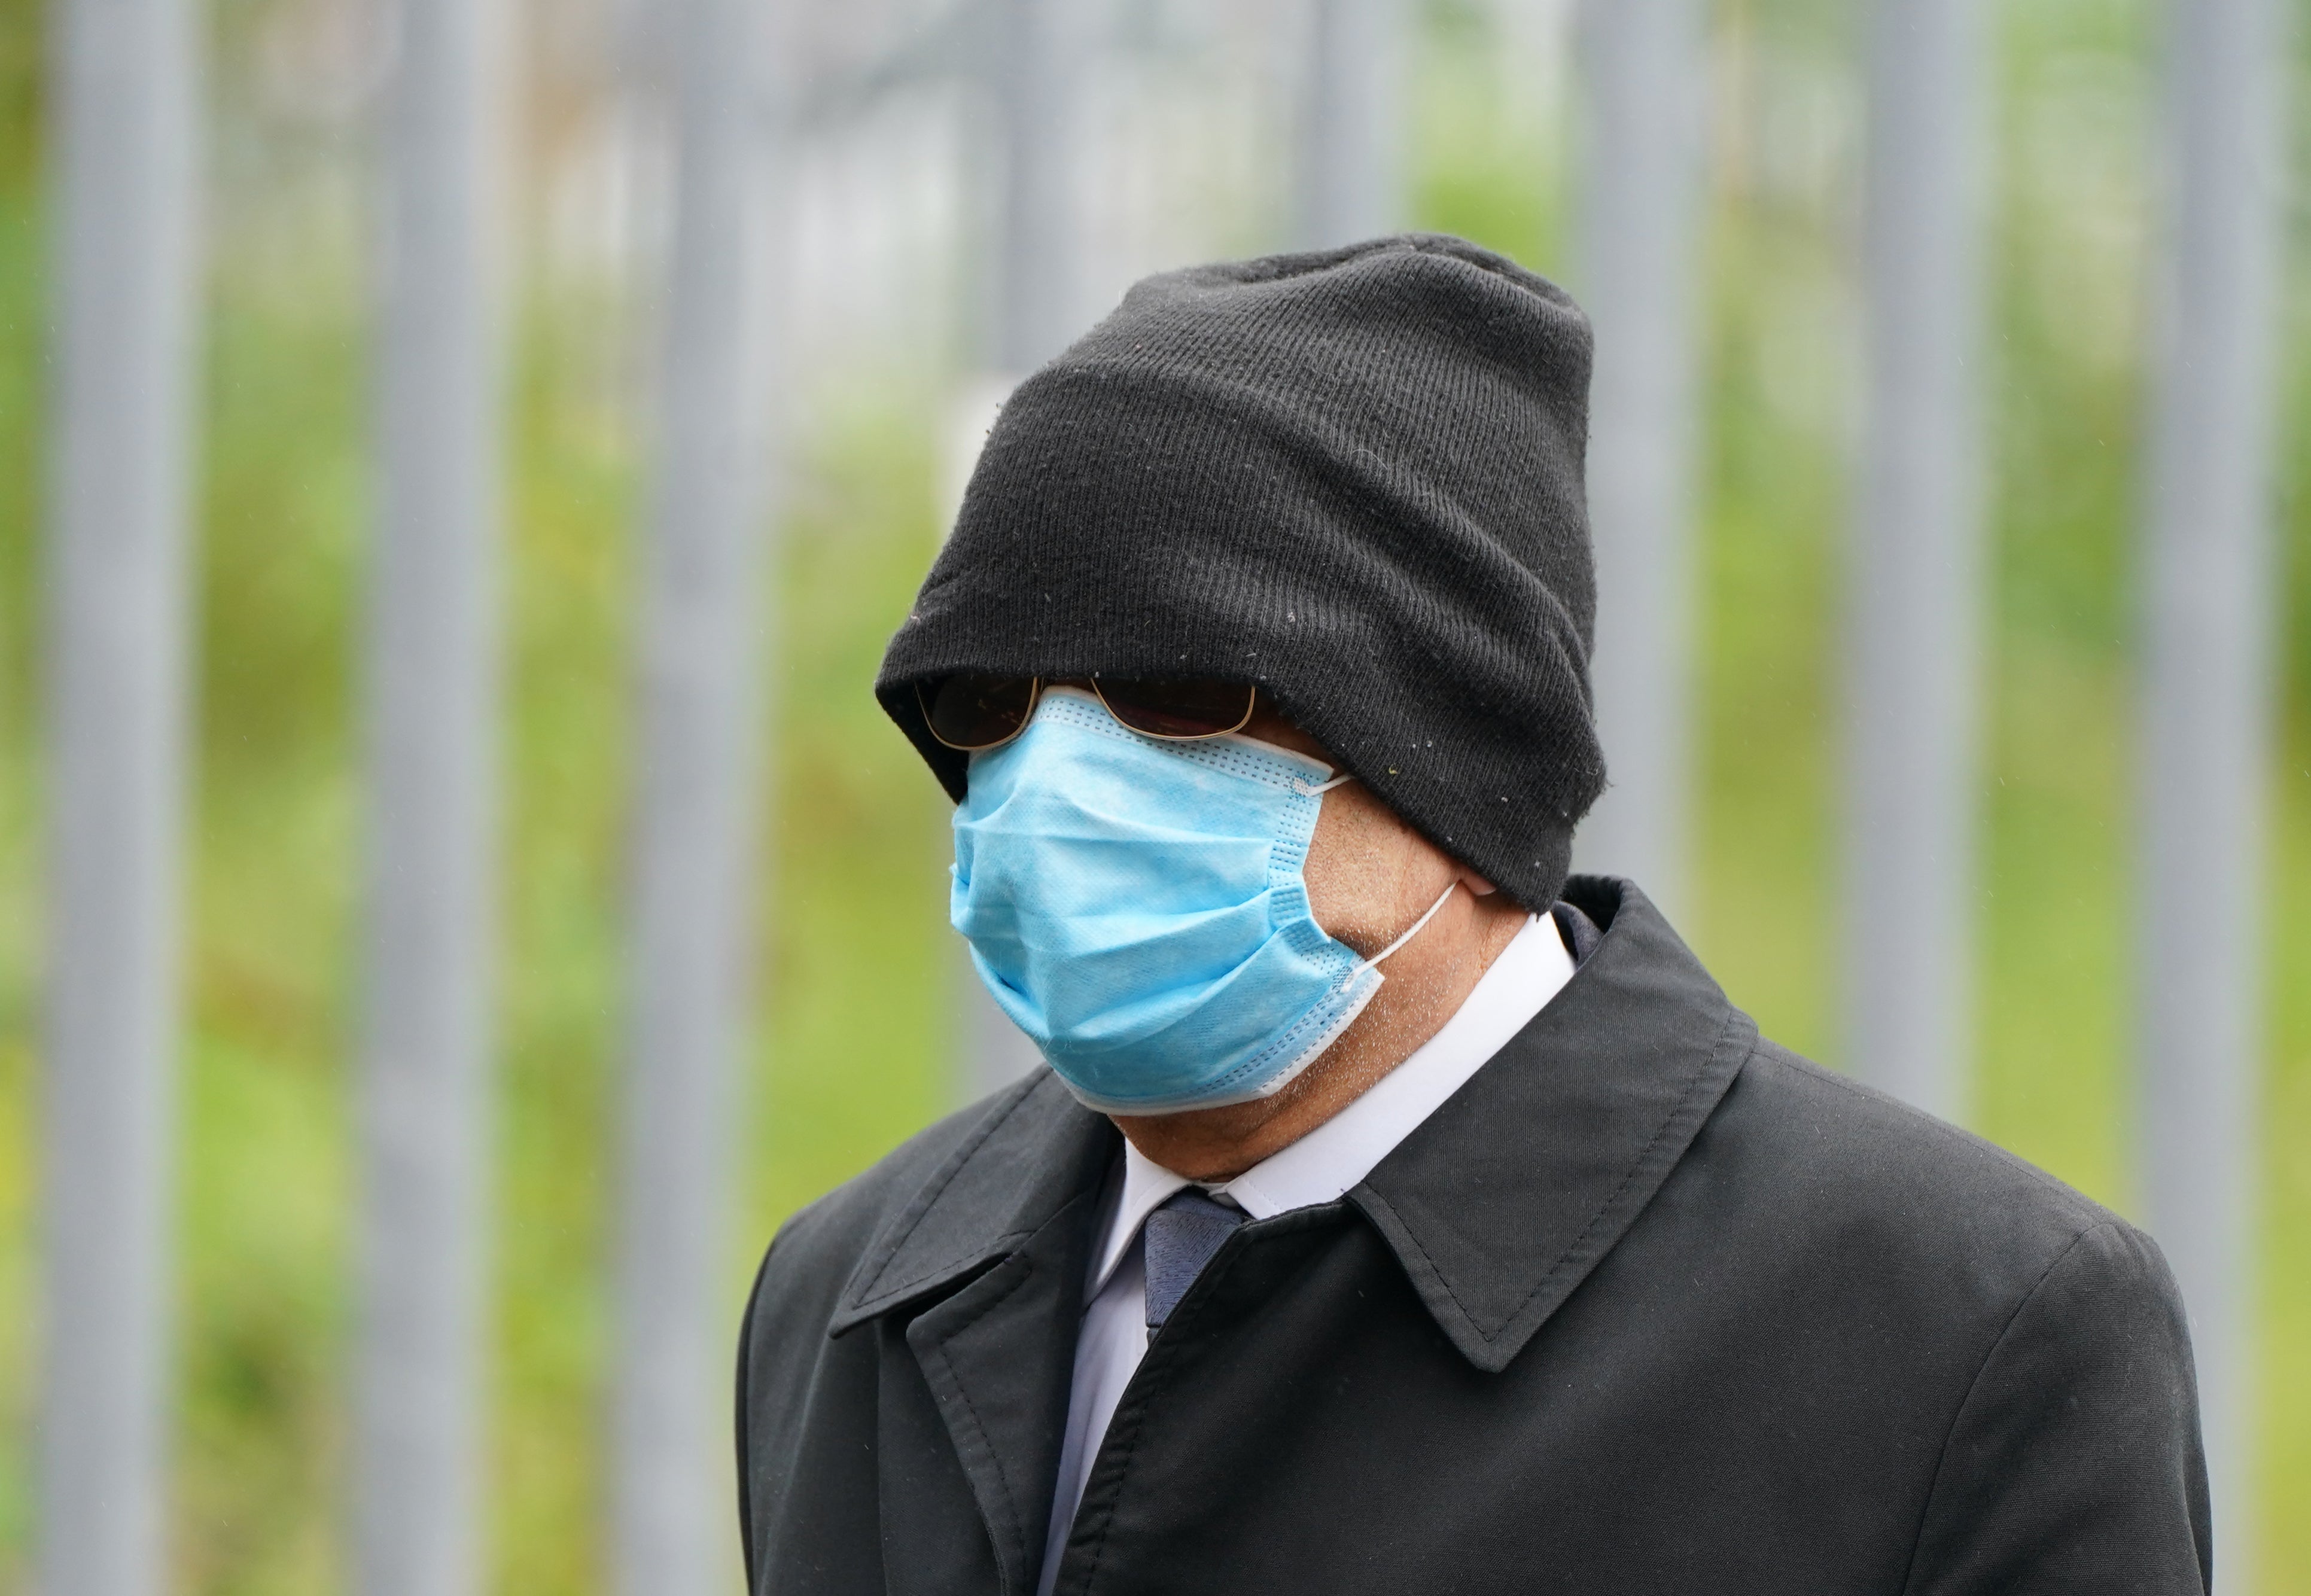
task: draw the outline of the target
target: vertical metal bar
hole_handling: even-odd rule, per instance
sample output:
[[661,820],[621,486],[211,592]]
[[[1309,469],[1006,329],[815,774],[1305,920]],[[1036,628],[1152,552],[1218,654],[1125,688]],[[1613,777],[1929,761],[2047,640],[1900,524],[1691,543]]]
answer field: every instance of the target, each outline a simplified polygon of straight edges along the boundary
[[2160,362],[2155,395],[2146,564],[2140,972],[2145,1216],[2175,1267],[2192,1319],[2224,1586],[2242,1591],[2251,1517],[2249,1388],[2262,955],[2263,789],[2267,770],[2271,685],[2271,483],[2277,283],[2284,184],[2282,84],[2291,43],[2280,0],[2175,0]]
[[49,536],[50,964],[46,1016],[46,1335],[41,1450],[39,1588],[50,1596],[149,1596],[163,1588],[174,1037],[178,1017],[179,835],[187,691],[184,659],[196,296],[196,23],[190,0],[58,0],[51,13],[58,307]]
[[728,1530],[727,1369],[731,1353],[723,1280],[734,1074],[742,1055],[761,801],[756,676],[763,648],[770,359],[765,248],[774,171],[766,140],[764,7],[746,0],[685,0],[675,9],[677,166],[653,520],[645,560],[631,1060],[624,1124],[613,1504],[615,1588],[632,1596],[702,1596],[726,1584]]
[[[1082,260],[1079,209],[1074,189],[1076,44],[1067,0],[991,0],[988,46],[995,165],[985,358],[991,365],[956,396],[949,420],[949,524],[985,433],[1010,386],[1062,351],[1081,330],[1078,300]],[[950,1033],[956,1058],[953,1087],[965,1102],[999,1088],[1040,1063],[1039,1054],[993,1004],[958,945]]]
[[[1032,1040],[1006,1016],[986,990],[971,960],[967,946],[956,938],[950,951],[955,998],[949,1017],[956,1049],[950,1087],[959,1105],[968,1104],[1007,1086],[1043,1062]],[[945,443],[947,453],[943,465],[942,526],[952,528],[977,456],[1008,391],[1008,383],[990,375],[967,386],[951,406]]]
[[1673,916],[1686,902],[1692,766],[1693,516],[1697,362],[1697,276],[1705,77],[1703,11],[1697,0],[1583,0],[1580,40],[1586,106],[1580,281],[1595,336],[1587,485],[1595,545],[1599,606],[1592,667],[1597,711],[1612,785],[1583,827],[1576,845],[1583,867],[1630,875]]
[[401,0],[383,179],[379,412],[379,498],[371,579],[368,737],[371,804],[361,1123],[364,1178],[356,1442],[355,1584],[371,1596],[462,1596],[481,1585],[481,1447],[490,1220],[492,1002],[495,945],[494,769],[498,713],[499,334],[491,231],[496,214],[494,0]]
[[1015,380],[1057,355],[1081,329],[1077,300],[1082,260],[1075,196],[1074,41],[1067,0],[993,0],[995,80],[1001,169],[994,268],[995,326],[990,345],[999,371]]
[[[951,951],[955,999],[949,1016],[957,1044],[951,1086],[959,1104],[966,1104],[1002,1089],[1042,1064],[1042,1056],[1030,1038],[1007,1018],[987,991],[969,957],[968,946],[956,938]],[[951,405],[943,442],[941,526],[952,528],[978,456],[1010,389],[1007,379],[990,374],[966,385]]]
[[1310,31],[1297,156],[1295,228],[1299,247],[1317,249],[1388,233],[1400,227],[1404,208],[1402,191],[1402,22],[1398,0],[1309,0]]
[[1848,613],[1846,1035],[1853,1066],[1862,1077],[1947,1119],[1965,1112],[1971,1007],[1983,521],[1980,400],[1982,37],[1975,0],[1878,0],[1871,21],[1865,278],[1869,402]]
[[1042,1056],[1033,1041],[1006,1016],[986,990],[965,952],[957,950],[955,980],[960,987],[958,1008],[966,1066],[958,1086],[964,1103],[1002,1090],[1043,1063]]

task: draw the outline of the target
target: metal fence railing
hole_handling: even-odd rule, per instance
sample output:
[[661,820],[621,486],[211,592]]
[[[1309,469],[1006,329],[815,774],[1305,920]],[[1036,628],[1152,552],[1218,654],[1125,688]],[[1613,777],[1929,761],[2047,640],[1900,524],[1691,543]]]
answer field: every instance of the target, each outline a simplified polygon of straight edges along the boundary
[[[798,264],[810,155],[859,107],[917,93],[963,106],[972,135],[940,282],[983,312],[950,362],[986,383],[1013,379],[1064,347],[1119,262],[1168,263],[1116,245],[1094,215],[1086,163],[1119,112],[1092,90],[1120,51],[1229,48],[1237,26],[1209,8],[1151,1],[967,0],[892,25],[896,43],[832,69],[815,29],[842,7],[673,0],[656,11],[673,160],[653,374],[654,460],[641,564],[610,1476],[613,1583],[632,1596],[692,1596],[728,1579],[721,1314],[734,1158],[730,1127],[768,785],[760,739],[771,617],[759,606],[815,280]],[[48,135],[54,200],[52,470],[48,508],[44,1356],[38,1454],[39,1587],[47,1596],[150,1596],[166,1584],[171,1147],[174,1130],[192,463],[196,448],[202,25],[191,0],[62,0],[56,6]],[[457,1596],[483,1583],[509,178],[505,166],[515,8],[501,0],[396,0],[385,114],[379,118],[375,554],[368,573],[366,935],[359,1098],[362,1177],[353,1444],[355,1583],[372,1596]],[[2287,40],[2280,0],[2172,0],[2154,438],[2144,518],[2139,1055],[2144,1204],[2183,1283],[2196,1336],[2222,1541],[2245,1541],[2263,829],[2259,798],[2272,711],[2272,477]],[[1952,1117],[1963,1113],[1973,999],[1986,509],[1986,174],[1992,158],[1991,9],[1975,0],[1875,0],[1869,11],[1865,244],[1859,256],[1867,395],[1847,554],[1846,938],[1843,957],[1851,1062],[1870,1079]],[[1697,0],[1594,0],[1580,8],[1576,282],[1599,334],[1589,474],[1602,593],[1596,678],[1616,789],[1581,842],[1585,865],[1630,870],[1674,911],[1692,896],[1696,499],[1701,491],[1711,88],[1706,10]],[[1282,221],[1215,231],[1272,246],[1323,244],[1401,224],[1414,211],[1406,106],[1422,22],[1408,0],[1279,0],[1253,9],[1287,66],[1257,92],[1274,100]],[[982,1083],[1017,1064],[981,1018],[955,1027]]]

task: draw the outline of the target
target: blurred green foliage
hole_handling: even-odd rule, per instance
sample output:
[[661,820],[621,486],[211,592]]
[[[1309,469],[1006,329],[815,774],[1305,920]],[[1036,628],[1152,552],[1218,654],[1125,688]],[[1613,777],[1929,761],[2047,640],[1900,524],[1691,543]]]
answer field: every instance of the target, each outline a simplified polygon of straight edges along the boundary
[[[361,649],[369,379],[357,239],[345,230],[284,270],[223,240],[210,295],[196,803],[191,817],[176,1512],[180,1589],[245,1596],[340,1588],[353,1189],[347,1064],[358,1023]],[[2150,0],[2056,0],[2002,8],[1993,345],[1993,592],[1984,806],[1977,1128],[2119,1208],[2130,1206],[2131,606],[2151,138],[2156,126]],[[608,1217],[614,1196],[634,526],[644,477],[622,385],[604,377],[602,328],[619,310],[568,290],[532,289],[521,304],[509,396],[509,632],[493,1521],[497,1588],[554,1596],[598,1589]],[[1703,873],[1690,934],[1769,1033],[1834,1063],[1840,563],[1853,380],[1853,9],[1826,0],[1721,0],[1720,141],[1708,250],[1708,450],[1702,479]],[[852,372],[798,414],[766,667],[775,756],[759,961],[765,1001],[745,1126],[746,1208],[728,1239],[733,1319],[754,1256],[780,1217],[880,1154],[952,1100],[943,805],[866,691],[882,645],[934,548],[940,396],[920,373]],[[37,528],[43,362],[37,0],[0,0],[0,1592],[28,1586],[37,1086]],[[2289,638],[2282,755],[2274,762],[2260,1590],[2311,1593],[2311,292],[2291,294],[2283,460]],[[1427,7],[1417,92],[1419,214],[1569,279],[1561,131],[1502,67],[1483,13]]]
[[31,1314],[35,1264],[31,1234],[38,1170],[34,1152],[31,1039],[27,1017],[33,984],[35,877],[30,846],[29,621],[32,612],[31,534],[37,506],[43,274],[38,211],[39,0],[0,0],[0,1592],[23,1589],[31,1513],[29,1441],[32,1413],[31,1364],[36,1347]]

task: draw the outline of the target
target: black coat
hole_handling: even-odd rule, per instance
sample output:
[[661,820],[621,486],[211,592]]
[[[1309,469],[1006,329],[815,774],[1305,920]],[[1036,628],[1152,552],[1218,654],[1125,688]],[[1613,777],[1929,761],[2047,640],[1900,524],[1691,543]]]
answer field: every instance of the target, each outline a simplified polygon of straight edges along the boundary
[[[2210,1578],[2207,1498],[2185,1325],[2157,1247],[2127,1224],[2015,1157],[1763,1042],[1640,894],[1622,883],[1577,877],[1567,892],[1607,932],[1558,997],[1342,1200],[1242,1225],[1156,1334],[1099,1449],[1065,1555],[1060,1592],[2198,1592]],[[767,1256],[743,1333],[738,1401],[743,1527],[756,1594],[1033,1592],[1042,1562],[1100,1188],[1118,1136],[1042,1073],[931,1129],[788,1223]]]

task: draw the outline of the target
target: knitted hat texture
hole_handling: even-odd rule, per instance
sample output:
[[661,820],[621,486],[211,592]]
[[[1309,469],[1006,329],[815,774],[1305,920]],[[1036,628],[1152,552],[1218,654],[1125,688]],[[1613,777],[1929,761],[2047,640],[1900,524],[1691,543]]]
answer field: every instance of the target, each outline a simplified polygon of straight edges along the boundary
[[1139,282],[1112,315],[1013,392],[987,440],[953,532],[885,654],[876,692],[955,798],[964,795],[968,759],[929,736],[913,687],[962,671],[1065,676],[1189,676],[1253,683],[1396,814],[1527,907],[1547,909],[1566,878],[1573,829],[1604,785],[1588,677],[1595,595],[1583,482],[1591,343],[1587,320],[1564,291],[1504,258],[1455,238],[1414,234],[1331,250],[1193,267]]

